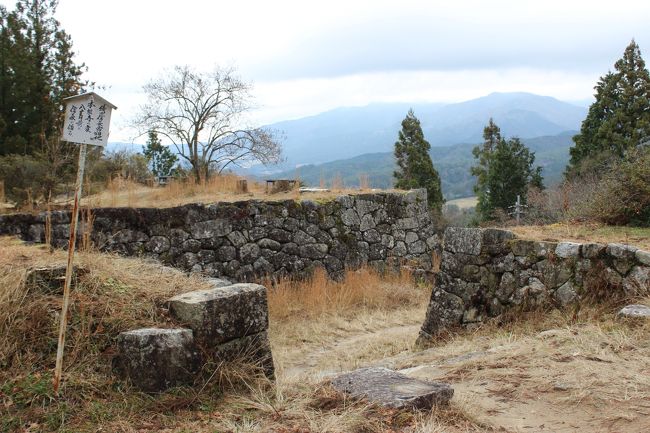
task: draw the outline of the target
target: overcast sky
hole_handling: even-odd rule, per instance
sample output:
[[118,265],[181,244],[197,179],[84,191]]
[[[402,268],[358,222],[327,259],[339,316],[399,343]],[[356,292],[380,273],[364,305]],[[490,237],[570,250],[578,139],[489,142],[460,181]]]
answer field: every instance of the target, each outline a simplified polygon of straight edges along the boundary
[[[570,101],[590,98],[597,78],[611,68],[631,39],[636,38],[646,59],[650,61],[650,1],[494,0],[397,1],[347,1],[155,0],[60,0],[57,17],[72,38],[79,59],[90,68],[86,78],[111,88],[98,92],[119,107],[113,118],[111,141],[128,141],[131,134],[122,127],[143,100],[141,86],[165,68],[185,63],[204,70],[219,65],[235,65],[243,78],[253,82],[258,109],[252,118],[256,123],[266,123],[309,115],[340,106],[363,105],[374,102],[454,102],[475,98],[496,91],[527,91]],[[13,8],[13,1],[0,0],[0,4]]]

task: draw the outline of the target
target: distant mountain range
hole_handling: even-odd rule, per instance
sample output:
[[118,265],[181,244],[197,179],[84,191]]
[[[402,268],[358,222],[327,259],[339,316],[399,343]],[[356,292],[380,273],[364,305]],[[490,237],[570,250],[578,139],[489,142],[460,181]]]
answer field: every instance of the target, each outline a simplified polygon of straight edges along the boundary
[[577,131],[586,114],[587,108],[560,101],[554,98],[526,93],[493,93],[487,96],[465,102],[450,104],[373,104],[364,107],[340,108],[309,117],[267,125],[272,129],[282,132],[284,136],[283,147],[287,162],[278,168],[287,170],[305,164],[316,164],[355,157],[363,154],[392,151],[401,123],[410,107],[415,113],[420,120],[425,137],[433,147],[449,146],[461,143],[477,143],[481,141],[483,128],[491,116],[505,135],[526,138],[557,135],[566,131]]

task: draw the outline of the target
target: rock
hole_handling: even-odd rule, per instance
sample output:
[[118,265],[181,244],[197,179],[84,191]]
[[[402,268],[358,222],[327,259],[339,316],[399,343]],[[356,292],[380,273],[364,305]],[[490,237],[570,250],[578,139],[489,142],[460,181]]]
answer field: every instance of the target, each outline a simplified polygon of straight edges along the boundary
[[195,239],[202,239],[225,236],[229,234],[232,230],[232,226],[229,220],[222,219],[194,223],[190,228],[191,235]]
[[642,250],[637,250],[635,254],[636,260],[642,264],[647,265],[645,266],[650,266],[650,252]]
[[448,384],[425,382],[385,368],[364,368],[342,374],[332,380],[332,385],[337,391],[348,394],[355,398],[364,399],[385,407],[400,409],[406,408],[411,409],[430,409],[435,405],[447,404],[453,396],[453,390]]
[[418,340],[418,344],[426,344],[427,336],[432,336],[445,329],[454,326],[460,325],[465,308],[463,300],[457,296],[439,289],[435,289],[432,294],[427,311],[424,323],[423,322],[421,336]]
[[257,243],[260,248],[274,250],[272,251],[277,251],[281,250],[282,246],[280,243],[274,240],[266,238],[265,238],[258,240]]
[[482,247],[482,234],[480,229],[474,228],[449,227],[445,230],[444,239],[444,249],[453,253],[460,253],[474,255],[479,255]]
[[227,235],[227,239],[231,242],[234,247],[238,248],[242,246],[248,242],[242,233],[238,231],[233,231]]
[[357,213],[354,209],[346,209],[341,215],[341,219],[344,225],[349,227],[358,226],[360,225],[360,221],[359,217]]
[[581,244],[577,243],[569,242],[561,242],[557,244],[555,251],[556,256],[567,259],[568,258],[579,258],[580,254]]
[[321,259],[325,257],[328,251],[328,246],[325,244],[310,244],[308,245],[304,245],[299,248],[300,256],[304,258],[313,259]]
[[623,280],[622,285],[626,295],[629,296],[646,296],[650,294],[650,267],[642,266],[635,266],[629,273],[627,277]]
[[170,312],[178,320],[193,330],[196,341],[201,345],[212,347],[231,340],[264,331],[268,328],[268,317],[266,291],[266,287],[255,284],[235,284],[228,286],[195,291],[175,296],[169,302]]
[[633,305],[628,305],[624,307],[618,312],[617,316],[623,318],[629,318],[640,319],[638,318],[646,319],[650,319],[650,307],[644,305],[636,304],[631,304]]
[[359,230],[363,232],[368,230],[376,228],[376,224],[372,214],[365,214],[360,220],[360,226]]
[[606,245],[595,243],[587,243],[583,244],[582,251],[584,257],[590,259],[597,258],[602,256],[606,249]]
[[635,254],[638,248],[628,245],[612,243],[607,245],[606,251],[608,255],[614,258],[613,263],[614,267],[621,275],[625,275],[633,267],[635,260]]
[[260,248],[257,244],[253,243],[244,244],[240,249],[239,253],[240,257],[240,262],[244,264],[252,264],[260,255]]
[[[64,286],[66,271],[66,264],[61,263],[42,267],[35,267],[27,269],[25,277],[25,284],[28,290],[32,290],[47,294],[62,294]],[[71,288],[74,288],[79,277],[88,273],[88,269],[74,264],[71,282]]]
[[118,354],[113,361],[113,369],[119,377],[130,381],[137,387],[146,392],[158,392],[174,386],[191,385],[199,368],[200,358],[193,339],[192,331],[188,329],[172,329],[144,328],[121,333],[117,337]]
[[145,245],[145,250],[156,254],[160,254],[165,252],[169,250],[171,245],[170,240],[163,236],[152,236],[149,241]]
[[364,240],[370,243],[377,243],[381,241],[381,236],[378,231],[374,229],[370,229],[364,233]]
[[227,262],[236,259],[237,255],[237,249],[232,246],[226,245],[228,246],[223,246],[217,249],[215,257],[218,261],[223,262]]
[[577,300],[578,296],[576,290],[571,282],[572,281],[568,281],[557,289],[553,297],[558,301],[561,306],[566,306],[573,302]]

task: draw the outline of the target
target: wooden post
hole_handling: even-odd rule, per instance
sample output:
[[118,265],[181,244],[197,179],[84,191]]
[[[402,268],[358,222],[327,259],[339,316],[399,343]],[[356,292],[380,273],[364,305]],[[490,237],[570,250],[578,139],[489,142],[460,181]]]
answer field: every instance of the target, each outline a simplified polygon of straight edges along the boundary
[[64,286],[62,310],[61,313],[55,371],[53,383],[54,387],[54,392],[58,393],[62,375],[62,369],[65,340],[65,336],[67,325],[67,317],[70,295],[70,289],[73,270],[73,264],[76,244],[77,226],[79,214],[80,201],[82,193],[83,178],[84,174],[87,149],[87,144],[80,144],[78,170],[75,188],[74,202],[73,207],[70,224],[70,231],[68,247],[68,255],[66,272]]

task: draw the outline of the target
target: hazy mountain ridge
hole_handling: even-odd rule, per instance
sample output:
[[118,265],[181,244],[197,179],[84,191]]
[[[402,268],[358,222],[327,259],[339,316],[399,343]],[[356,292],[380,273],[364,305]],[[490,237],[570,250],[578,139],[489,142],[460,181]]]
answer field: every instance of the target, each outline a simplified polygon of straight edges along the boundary
[[392,151],[401,123],[409,108],[413,108],[420,121],[426,138],[433,147],[449,146],[461,143],[475,143],[481,140],[482,130],[491,116],[500,127],[504,135],[525,138],[556,135],[568,130],[578,130],[586,114],[587,109],[548,97],[525,93],[493,93],[487,96],[459,103],[449,104],[373,104],[363,107],[340,108],[305,118],[272,124],[267,127],[282,132],[285,137],[283,144],[286,161],[280,168],[286,170],[304,164],[316,164],[355,157],[362,154]]

